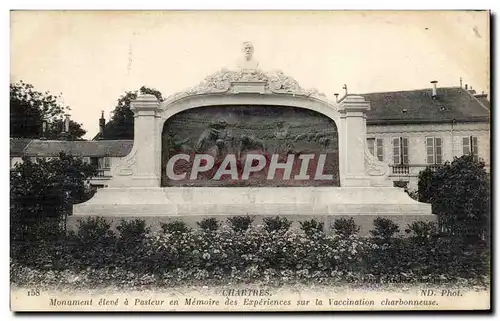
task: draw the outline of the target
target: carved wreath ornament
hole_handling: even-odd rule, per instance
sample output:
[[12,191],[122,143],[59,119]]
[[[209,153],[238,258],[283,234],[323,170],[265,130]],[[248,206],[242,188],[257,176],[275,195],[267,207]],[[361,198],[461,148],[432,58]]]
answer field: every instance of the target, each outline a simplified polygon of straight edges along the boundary
[[315,89],[307,90],[301,87],[295,79],[285,75],[282,71],[264,72],[259,69],[253,70],[243,70],[235,71],[224,68],[208,76],[198,85],[184,92],[178,93],[171,96],[166,100],[167,104],[181,98],[193,95],[199,95],[215,93],[232,93],[232,88],[235,83],[257,83],[255,82],[265,83],[266,93],[273,94],[271,93],[297,95],[316,98],[324,101],[328,101],[325,95],[319,92]]

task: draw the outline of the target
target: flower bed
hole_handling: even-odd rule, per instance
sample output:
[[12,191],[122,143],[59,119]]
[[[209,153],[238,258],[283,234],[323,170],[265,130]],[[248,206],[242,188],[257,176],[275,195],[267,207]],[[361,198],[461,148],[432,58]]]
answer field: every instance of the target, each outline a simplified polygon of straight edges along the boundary
[[175,228],[164,227],[166,231],[150,233],[144,226],[134,229],[129,226],[121,229],[121,235],[113,233],[102,221],[90,226],[81,226],[77,234],[69,235],[56,242],[40,242],[30,245],[14,245],[11,262],[11,283],[18,285],[71,285],[76,287],[125,286],[170,286],[195,283],[212,284],[256,282],[275,284],[290,282],[325,283],[329,284],[350,283],[438,283],[461,282],[483,283],[489,274],[489,254],[483,245],[468,245],[456,239],[441,238],[436,235],[421,235],[402,238],[389,235],[368,238],[341,234],[327,235],[318,229],[300,230],[289,230],[285,223],[273,229],[262,226],[243,228],[225,225],[205,229],[193,230],[179,227]]

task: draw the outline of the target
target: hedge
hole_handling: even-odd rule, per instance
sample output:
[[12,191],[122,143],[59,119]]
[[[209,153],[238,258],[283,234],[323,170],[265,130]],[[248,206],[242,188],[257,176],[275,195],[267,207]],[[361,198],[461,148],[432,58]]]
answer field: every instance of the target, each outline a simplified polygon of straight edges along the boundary
[[407,227],[410,237],[396,236],[380,229],[395,230],[394,225],[387,222],[376,222],[372,237],[358,237],[352,222],[338,222],[331,227],[339,233],[331,235],[323,232],[313,220],[302,224],[303,230],[290,229],[290,223],[279,218],[268,220],[264,226],[254,226],[246,219],[231,219],[232,225],[211,221],[198,224],[202,229],[187,229],[180,221],[166,226],[162,231],[151,232],[142,221],[122,222],[117,233],[110,230],[106,220],[95,218],[80,223],[78,233],[70,233],[53,242],[40,241],[34,244],[12,244],[11,261],[11,283],[19,285],[68,285],[85,287],[94,286],[167,286],[197,282],[263,282],[268,283],[296,281],[300,282],[397,283],[439,283],[462,282],[483,283],[488,282],[489,268],[489,250],[482,244],[469,245],[456,238],[443,238],[433,233],[432,229],[422,223]]

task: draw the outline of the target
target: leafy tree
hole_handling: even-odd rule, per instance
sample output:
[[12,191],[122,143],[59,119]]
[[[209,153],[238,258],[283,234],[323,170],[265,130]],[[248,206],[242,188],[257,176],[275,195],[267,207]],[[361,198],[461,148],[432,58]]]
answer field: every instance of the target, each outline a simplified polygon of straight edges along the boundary
[[[64,123],[64,119],[57,119],[48,125],[45,135],[46,139],[54,139],[56,140],[61,138],[61,133],[63,129]],[[86,130],[83,129],[80,124],[70,119],[69,128],[69,132],[66,139],[73,140],[82,140],[82,137],[86,134]]]
[[134,114],[130,108],[131,102],[137,98],[138,94],[151,94],[157,97],[158,101],[165,101],[160,91],[143,86],[137,91],[128,91],[117,100],[117,104],[114,110],[114,113],[112,118],[104,130],[104,139],[133,139],[134,135]]
[[419,177],[418,189],[419,201],[431,203],[433,212],[440,216],[440,220],[451,234],[473,240],[484,237],[487,232],[490,212],[490,181],[489,176],[485,169],[485,164],[481,161],[475,161],[472,156],[465,155],[459,158],[455,158],[451,163],[447,162],[441,167],[435,170],[428,168],[420,172]]
[[[47,127],[45,137],[49,139],[59,139],[62,130],[64,115],[71,109],[66,106],[62,106],[58,100],[62,97],[54,95],[47,91],[43,93],[34,89],[33,85],[20,81],[15,83],[10,83],[10,136],[20,138],[39,138],[42,134],[42,126],[44,119],[47,123]],[[79,124],[71,120],[69,131],[69,139],[80,139],[86,132]]]
[[[75,158],[61,153],[58,158],[46,159],[38,159],[34,161],[27,157],[24,158],[22,163],[17,163],[10,171],[10,194],[11,236],[12,240],[31,240],[45,237],[47,235],[35,235],[34,231],[47,223],[59,223],[59,220],[64,213],[66,207],[72,203],[80,203],[90,198],[92,194],[86,183],[88,179],[96,174],[95,169],[89,164],[85,163],[79,158]],[[58,225],[51,226],[52,230]]]

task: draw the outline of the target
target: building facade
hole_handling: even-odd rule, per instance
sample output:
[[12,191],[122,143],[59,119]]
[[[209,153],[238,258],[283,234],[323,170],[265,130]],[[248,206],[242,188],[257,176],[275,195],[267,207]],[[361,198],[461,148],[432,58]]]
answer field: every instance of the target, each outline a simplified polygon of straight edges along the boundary
[[362,95],[371,103],[371,110],[367,112],[367,148],[380,160],[389,161],[391,168],[390,177],[399,186],[404,186],[411,190],[418,189],[418,173],[428,166],[438,166],[457,157],[464,155],[473,155],[476,159],[484,161],[488,170],[490,166],[490,105],[484,94],[477,95],[474,90],[458,87],[438,88],[435,83],[428,89],[393,92],[375,93]]
[[117,159],[126,156],[131,150],[134,142],[130,140],[108,140],[76,141],[45,140],[37,139],[24,139],[10,138],[10,161],[11,169],[17,163],[22,161],[22,157],[29,157],[33,159],[58,157],[61,152],[77,157],[82,157],[83,161],[92,165],[97,169],[98,175],[92,178],[90,183],[93,187],[98,188],[106,187],[108,182],[111,177],[111,165]]

